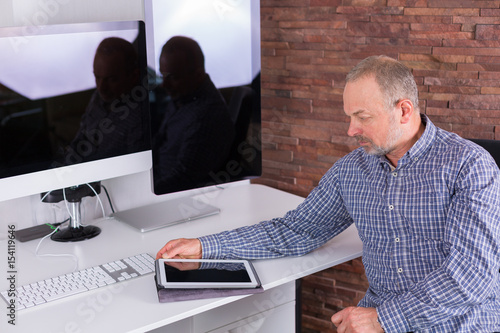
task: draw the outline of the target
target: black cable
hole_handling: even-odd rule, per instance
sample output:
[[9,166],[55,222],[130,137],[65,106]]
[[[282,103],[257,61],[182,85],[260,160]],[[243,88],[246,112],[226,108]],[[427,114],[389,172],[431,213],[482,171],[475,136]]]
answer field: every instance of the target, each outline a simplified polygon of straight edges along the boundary
[[47,223],[49,224],[56,227],[61,225],[69,221],[71,218],[67,218],[67,219],[61,222],[55,223]]
[[108,200],[112,213],[115,213],[114,207],[113,206],[107,189],[104,185],[101,184],[101,186],[104,190]]

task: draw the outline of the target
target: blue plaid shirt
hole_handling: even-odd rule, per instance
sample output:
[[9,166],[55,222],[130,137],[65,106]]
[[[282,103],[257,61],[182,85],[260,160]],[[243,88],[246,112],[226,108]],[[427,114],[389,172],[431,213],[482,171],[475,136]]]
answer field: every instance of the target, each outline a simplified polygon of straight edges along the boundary
[[253,259],[304,254],[322,245],[354,222],[363,243],[363,262],[370,287],[358,306],[377,308],[379,319],[386,332],[491,332],[500,330],[500,172],[491,156],[475,144],[436,127],[423,115],[426,129],[423,135],[399,161],[397,168],[393,169],[386,158],[369,155],[359,148],[335,163],[304,202],[281,218],[277,218],[254,225],[200,238],[204,257],[219,258],[244,258]]

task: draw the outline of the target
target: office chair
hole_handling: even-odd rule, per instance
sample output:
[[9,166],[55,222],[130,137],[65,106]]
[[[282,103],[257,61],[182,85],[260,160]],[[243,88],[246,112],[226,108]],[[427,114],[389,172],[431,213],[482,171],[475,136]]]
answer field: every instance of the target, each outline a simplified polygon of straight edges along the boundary
[[500,169],[500,140],[477,139],[468,139],[471,141],[479,145],[489,152],[499,167]]
[[500,141],[498,140],[477,139],[468,139],[471,141],[479,145],[489,152],[494,159],[496,163],[499,167],[500,169]]

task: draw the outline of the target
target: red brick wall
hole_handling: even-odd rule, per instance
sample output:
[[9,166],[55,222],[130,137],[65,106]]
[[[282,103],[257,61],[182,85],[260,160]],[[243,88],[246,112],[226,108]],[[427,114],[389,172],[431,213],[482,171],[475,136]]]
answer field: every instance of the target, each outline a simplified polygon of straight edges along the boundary
[[[438,126],[470,138],[500,139],[500,0],[261,0],[262,36],[262,80],[263,176],[257,182],[300,195],[306,196],[330,166],[338,159],[356,147],[356,142],[347,136],[348,120],[343,113],[342,96],[345,75],[358,61],[370,55],[385,54],[400,60],[413,70],[420,92],[420,108]],[[328,318],[341,307],[357,304],[367,286],[362,263],[358,259],[306,278],[303,282],[303,332],[334,332]]]

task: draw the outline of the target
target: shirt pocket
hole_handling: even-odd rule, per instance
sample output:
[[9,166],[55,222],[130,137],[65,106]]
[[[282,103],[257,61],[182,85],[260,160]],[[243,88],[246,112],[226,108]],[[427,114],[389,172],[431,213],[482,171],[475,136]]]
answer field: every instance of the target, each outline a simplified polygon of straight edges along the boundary
[[401,190],[402,196],[402,201],[398,207],[402,210],[401,215],[405,221],[406,227],[409,233],[423,239],[442,240],[445,232],[447,215],[450,204],[450,196],[446,184],[438,182],[434,179],[428,179],[422,177],[417,181],[408,182]]

